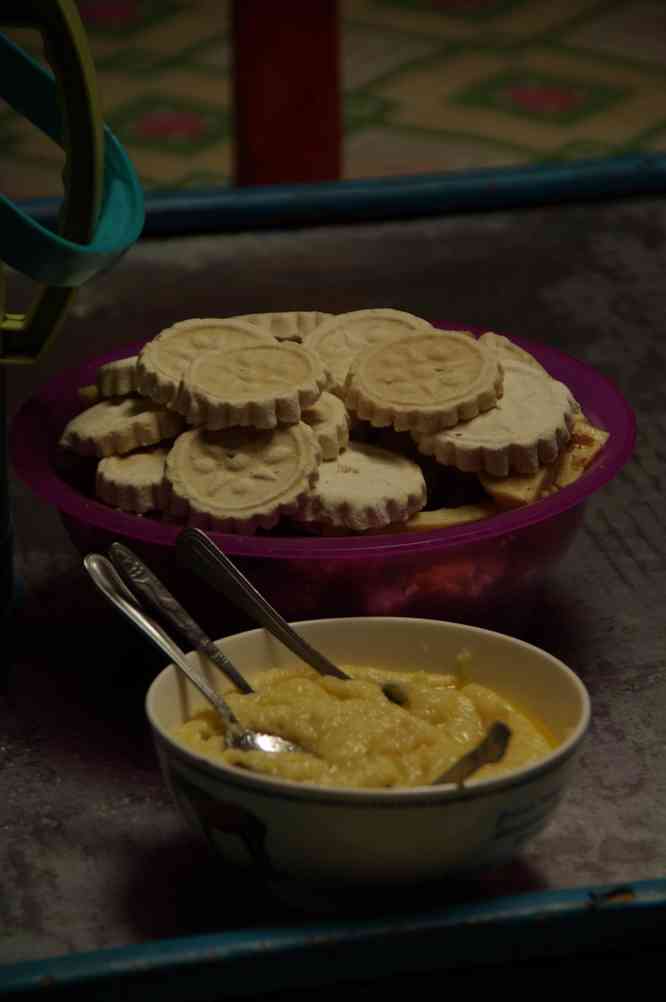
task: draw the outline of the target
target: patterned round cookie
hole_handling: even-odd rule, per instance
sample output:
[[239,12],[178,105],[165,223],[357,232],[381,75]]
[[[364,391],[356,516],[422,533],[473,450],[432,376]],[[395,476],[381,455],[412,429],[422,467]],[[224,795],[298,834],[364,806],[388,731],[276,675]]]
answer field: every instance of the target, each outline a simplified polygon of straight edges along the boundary
[[281,341],[288,340],[300,343],[322,323],[332,318],[333,314],[316,311],[290,311],[286,312],[272,312],[242,315],[231,319],[249,323],[269,332],[272,336]]
[[172,407],[187,417],[189,423],[215,429],[238,427],[274,428],[281,423],[297,423],[301,418],[302,409],[315,404],[328,383],[328,375],[317,355],[300,345],[272,340],[268,343],[234,348],[223,351],[210,351],[192,361],[183,377]]
[[504,336],[491,332],[486,332],[479,337],[479,343],[487,347],[491,347],[499,353],[500,363],[514,361],[530,366],[547,375],[547,371],[541,365],[534,356]]
[[211,350],[225,351],[251,344],[273,344],[277,341],[266,331],[252,324],[235,319],[226,319],[207,318],[181,321],[166,329],[146,344],[138,356],[137,365],[138,388],[141,393],[168,406],[172,405],[182,378],[192,361]]
[[339,396],[343,396],[346,379],[352,361],[360,351],[370,345],[376,345],[394,338],[433,329],[427,321],[406,312],[390,309],[368,309],[337,315],[321,324],[311,333],[304,338],[304,344],[320,356],[331,373],[332,379],[331,391]]
[[272,528],[283,514],[295,514],[317,478],[321,455],[314,433],[306,424],[299,423],[271,431],[235,428],[216,431],[197,428],[182,434],[173,445],[166,461],[167,511],[205,529],[251,534],[259,528]]
[[312,428],[317,438],[325,461],[335,460],[348,444],[350,424],[349,416],[344,404],[339,398],[328,392],[324,392],[316,403],[303,411],[302,420]]
[[503,477],[511,473],[532,474],[543,464],[552,462],[570,438],[570,432],[577,410],[577,405],[566,386],[532,367],[516,362],[506,362],[504,376],[504,394],[493,409],[453,428],[433,435],[414,436],[420,451],[427,455],[434,455],[439,462],[470,472],[484,472]]
[[185,425],[182,417],[162,407],[153,401],[135,396],[105,399],[83,411],[68,422],[60,439],[59,445],[83,455],[104,457],[116,454],[125,454],[143,446],[152,445],[179,434]]
[[100,397],[105,398],[116,396],[123,396],[138,392],[138,374],[136,365],[138,356],[131,357],[115,360],[98,367],[96,374],[96,385]]
[[478,342],[459,332],[446,331],[415,333],[406,338],[394,339],[390,343],[368,347],[357,355],[350,368],[344,395],[345,402],[350,410],[376,427],[393,426],[398,432],[407,430],[424,434],[455,426],[460,420],[467,420],[494,406],[502,391],[502,370],[495,351],[483,348]]
[[321,465],[316,485],[304,500],[296,519],[305,522],[313,522],[360,531],[406,521],[427,503],[426,485],[419,466],[403,456],[372,446],[351,442],[349,446],[336,460]]
[[121,456],[111,456],[101,459],[97,466],[95,488],[96,496],[106,504],[125,511],[142,514],[149,511],[160,510],[164,507],[165,494],[164,475],[166,458],[169,450],[164,447],[154,447]]
[[[486,332],[478,339],[480,343],[497,351],[500,364],[504,365],[511,362],[517,362],[535,369],[547,377],[551,378],[549,373],[538,361],[534,356],[504,336],[491,332]],[[574,399],[576,410],[580,414],[580,405]]]

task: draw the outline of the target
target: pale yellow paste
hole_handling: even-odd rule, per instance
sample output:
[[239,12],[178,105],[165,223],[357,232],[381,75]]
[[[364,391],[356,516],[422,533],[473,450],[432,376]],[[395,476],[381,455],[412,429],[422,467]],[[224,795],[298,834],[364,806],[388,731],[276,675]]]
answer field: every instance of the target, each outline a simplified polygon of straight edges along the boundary
[[[543,729],[495,692],[476,684],[465,684],[455,675],[340,666],[353,678],[348,681],[320,676],[307,666],[284,670],[274,669],[259,676],[254,694],[227,693],[227,698],[241,724],[255,730],[280,735],[308,750],[303,753],[272,754],[241,751],[224,747],[223,724],[214,710],[204,709],[172,732],[177,741],[198,754],[264,774],[331,787],[382,788],[429,785],[482,739],[489,725],[498,719],[511,727],[512,735],[505,757],[497,764],[484,766],[474,778],[491,778],[544,758],[556,744]],[[380,688],[384,682],[400,682],[408,698],[403,707],[389,701]]]

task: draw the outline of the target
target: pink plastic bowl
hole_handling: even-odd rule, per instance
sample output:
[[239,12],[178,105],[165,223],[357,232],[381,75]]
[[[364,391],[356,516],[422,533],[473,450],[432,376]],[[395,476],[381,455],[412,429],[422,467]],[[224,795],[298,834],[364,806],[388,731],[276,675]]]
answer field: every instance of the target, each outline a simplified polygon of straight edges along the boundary
[[[610,439],[594,463],[576,483],[535,504],[476,523],[422,533],[362,537],[296,538],[214,534],[214,538],[286,617],[293,620],[323,617],[397,615],[465,622],[521,633],[546,575],[563,556],[582,521],[586,499],[616,475],[632,453],[635,437],[635,419],[631,408],[615,386],[593,368],[554,349],[515,339],[516,343],[532,352],[550,373],[567,384],[592,422],[610,432]],[[142,343],[132,343],[56,376],[20,408],[10,430],[10,454],[16,471],[38,496],[58,509],[66,529],[79,552],[104,551],[117,539],[132,547],[192,610],[215,637],[238,628],[247,621],[202,583],[176,566],[173,545],[181,527],[112,510],[76,488],[56,468],[57,441],[66,423],[80,408],[76,388],[93,382],[98,365],[138,352]]]

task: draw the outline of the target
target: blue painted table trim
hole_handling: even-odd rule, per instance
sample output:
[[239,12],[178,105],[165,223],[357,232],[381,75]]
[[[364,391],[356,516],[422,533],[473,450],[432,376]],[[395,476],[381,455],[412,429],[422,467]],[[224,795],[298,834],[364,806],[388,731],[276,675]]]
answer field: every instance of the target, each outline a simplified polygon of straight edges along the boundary
[[616,954],[663,945],[666,940],[666,879],[531,893],[454,906],[438,912],[396,914],[382,919],[326,922],[312,921],[300,927],[262,928],[182,938],[23,963],[0,969],[0,992],[11,993],[81,987],[95,989],[95,1000],[105,998],[104,989],[122,990],[124,999],[134,987],[143,999],[209,999],[373,979],[409,972],[426,972],[597,953]]
[[[666,189],[666,156],[661,154],[623,155],[608,159],[548,163],[522,168],[483,169],[393,178],[291,185],[279,185],[146,193],[145,237],[248,229],[257,227],[320,224],[340,221],[375,220],[436,215],[449,212],[498,210],[562,202],[663,193]],[[59,199],[45,198],[22,202],[20,206],[43,224],[54,223]]]

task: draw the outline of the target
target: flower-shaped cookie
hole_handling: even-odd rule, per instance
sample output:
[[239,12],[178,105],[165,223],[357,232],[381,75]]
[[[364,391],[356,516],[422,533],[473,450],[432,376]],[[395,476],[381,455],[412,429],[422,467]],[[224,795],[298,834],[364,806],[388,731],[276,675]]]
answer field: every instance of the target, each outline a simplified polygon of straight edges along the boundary
[[231,319],[249,323],[267,332],[280,341],[287,340],[300,343],[322,323],[332,318],[333,314],[316,311],[289,311],[287,312],[272,312],[242,315]]
[[167,511],[201,527],[230,532],[252,533],[258,528],[272,528],[283,514],[296,514],[305,496],[316,481],[321,455],[314,433],[306,424],[300,423],[270,431],[236,428],[214,431],[199,428],[183,433],[175,442],[167,458],[165,474],[168,494]]
[[427,455],[434,455],[439,462],[470,472],[484,472],[499,476],[507,476],[511,473],[529,474],[536,472],[540,465],[552,462],[570,438],[570,430],[577,412],[577,405],[567,387],[536,368],[517,362],[505,361],[504,394],[494,408],[449,430],[430,435],[415,435],[419,450]]
[[518,362],[532,367],[544,374],[548,375],[545,369],[537,360],[534,356],[506,337],[492,332],[486,332],[479,337],[479,343],[487,347],[492,348],[497,351],[501,362]]
[[370,345],[378,345],[396,337],[403,337],[411,333],[434,329],[427,321],[406,312],[390,309],[368,309],[338,315],[317,326],[315,330],[304,338],[304,344],[320,356],[331,374],[332,379],[331,392],[342,397],[350,365],[359,352]]
[[398,431],[408,430],[423,434],[451,427],[493,407],[502,391],[502,371],[496,351],[483,348],[478,342],[459,332],[432,330],[367,348],[357,355],[351,366],[344,392],[344,399],[349,409],[376,427],[392,426]]
[[99,397],[106,398],[116,396],[122,396],[138,392],[138,374],[136,365],[138,356],[125,357],[102,365],[97,369],[96,378],[96,385]]
[[355,531],[362,531],[408,520],[411,516],[424,507],[427,497],[425,481],[419,466],[407,458],[383,449],[357,443],[350,443],[349,447],[334,461],[321,464],[317,483],[303,501],[296,520],[320,523],[329,526],[346,527]]
[[182,417],[162,407],[153,401],[136,396],[105,399],[81,412],[68,423],[60,439],[60,445],[83,455],[102,457],[130,452],[140,447],[155,444],[165,439],[174,437],[180,433],[184,425]]
[[325,461],[335,460],[346,447],[349,441],[350,425],[349,417],[344,404],[339,398],[328,392],[324,392],[316,403],[303,411],[302,420],[312,428],[318,440]]
[[169,450],[163,446],[158,446],[121,456],[111,456],[101,459],[97,467],[95,488],[97,497],[109,505],[128,512],[143,513],[164,508],[164,482],[165,461]]
[[275,344],[275,340],[268,332],[252,324],[233,319],[206,318],[181,321],[166,329],[145,345],[138,357],[136,367],[139,392],[167,406],[172,405],[184,374],[192,362],[206,352],[212,350],[224,351],[252,344]]
[[318,357],[300,345],[272,340],[266,344],[256,344],[219,351],[206,352],[192,362],[184,375],[172,406],[186,417],[189,423],[213,429],[240,427],[273,428],[282,423],[297,423],[301,417],[301,411],[317,402],[328,382],[328,375]]

